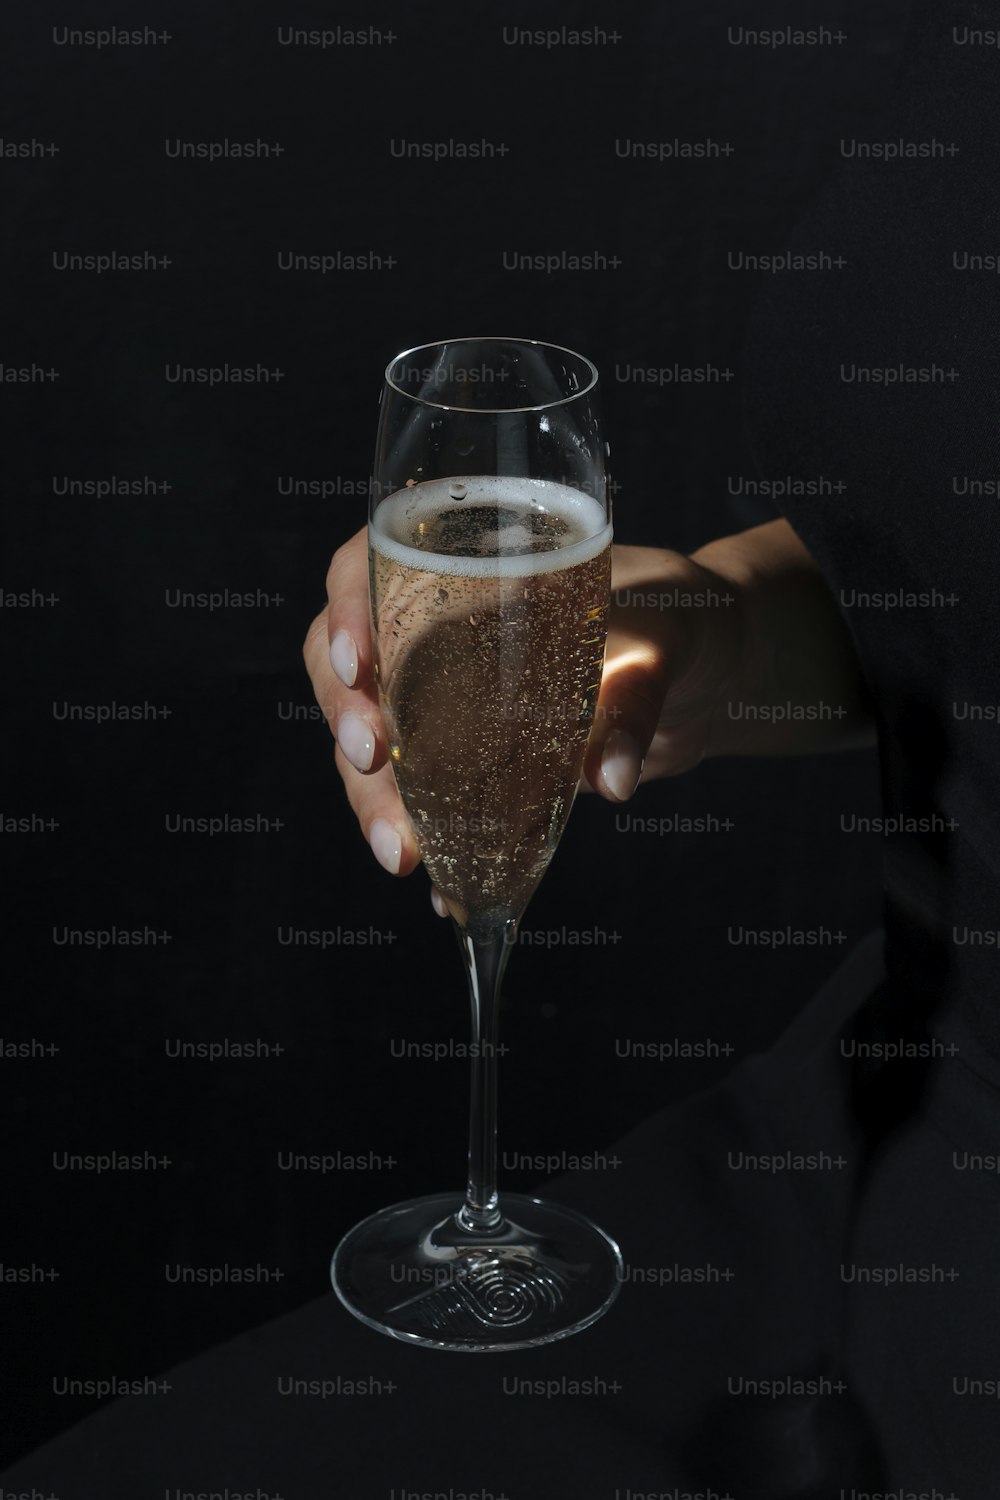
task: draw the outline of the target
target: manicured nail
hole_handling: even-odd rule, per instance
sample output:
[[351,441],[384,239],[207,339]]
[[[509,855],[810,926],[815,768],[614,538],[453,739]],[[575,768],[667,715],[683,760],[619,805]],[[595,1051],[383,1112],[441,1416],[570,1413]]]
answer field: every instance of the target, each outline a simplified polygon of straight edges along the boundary
[[642,772],[643,758],[636,740],[625,730],[615,728],[609,736],[604,747],[601,760],[601,772],[606,788],[617,801],[627,801],[635,791]]
[[401,861],[401,837],[393,825],[384,819],[377,819],[372,823],[369,835],[370,846],[378,862],[390,873],[394,874],[398,873]]
[[350,711],[342,715],[338,723],[336,736],[337,742],[345,756],[358,771],[365,772],[370,769],[374,757],[375,743],[374,734],[364,719]]
[[357,648],[353,638],[348,631],[341,629],[334,636],[330,646],[330,659],[332,668],[345,686],[353,687],[357,676],[358,664]]
[[432,885],[430,894],[432,906],[439,917],[448,917],[448,909],[443,898],[437,888]]

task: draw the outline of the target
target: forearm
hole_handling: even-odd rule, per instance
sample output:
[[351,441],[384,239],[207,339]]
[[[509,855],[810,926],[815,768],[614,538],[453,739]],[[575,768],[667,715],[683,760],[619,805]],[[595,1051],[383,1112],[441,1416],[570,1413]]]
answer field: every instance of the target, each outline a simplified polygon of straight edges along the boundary
[[693,561],[715,573],[731,587],[737,606],[723,626],[737,634],[733,676],[714,713],[708,748],[708,755],[782,755],[858,747],[874,743],[874,723],[867,689],[850,633],[814,560],[786,521],[780,520],[710,543],[691,556]]

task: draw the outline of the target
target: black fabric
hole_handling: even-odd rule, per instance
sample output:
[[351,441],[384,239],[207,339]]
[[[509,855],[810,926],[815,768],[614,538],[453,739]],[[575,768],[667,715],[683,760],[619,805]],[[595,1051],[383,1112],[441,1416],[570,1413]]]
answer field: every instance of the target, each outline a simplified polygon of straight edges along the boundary
[[[1000,202],[995,179],[1000,137],[997,49],[956,39],[1000,27],[1000,8],[991,4],[917,5],[897,93],[868,140],[942,147],[941,157],[889,160],[850,158],[795,234],[792,253],[826,251],[847,261],[842,270],[778,277],[759,307],[751,337],[749,420],[761,469],[765,474],[833,478],[828,491],[783,501],[789,518],[817,560],[849,620],[879,716],[885,816],[904,825],[886,846],[887,962],[902,1014],[910,1024],[925,1022],[961,1048],[965,1064],[1000,1084],[1000,1011],[997,1006],[997,925],[1000,837],[997,689],[1000,684],[1000,606],[996,590],[1000,537],[996,479],[1000,460],[1000,286],[995,272],[955,268],[953,257],[994,255]],[[851,372],[900,369],[932,371],[934,379],[911,383],[861,383]],[[924,595],[930,605],[879,607],[876,599]],[[968,485],[986,481],[986,495],[963,493]]]
[[[761,308],[750,356],[750,421],[763,476],[829,476],[847,488],[788,502],[788,513],[842,601],[879,709],[886,815],[918,824],[887,843],[885,963],[878,933],[859,947],[771,1052],[745,1060],[719,1088],[658,1114],[618,1142],[619,1169],[551,1183],[551,1195],[588,1212],[620,1238],[630,1272],[653,1272],[655,1285],[631,1277],[612,1313],[582,1335],[528,1354],[469,1359],[396,1346],[359,1325],[329,1296],[168,1373],[169,1395],[116,1403],[2,1475],[5,1490],[101,1496],[262,1486],[288,1500],[449,1490],[521,1497],[694,1493],[781,1500],[887,1491],[989,1500],[1000,1477],[1000,1426],[996,1418],[998,1283],[1000,1057],[995,942],[955,942],[955,932],[996,933],[999,858],[995,719],[959,717],[952,705],[997,702],[997,497],[958,495],[953,478],[998,476],[996,279],[952,268],[952,252],[997,253],[997,50],[955,42],[952,27],[1000,28],[1000,6],[917,6],[900,91],[887,108],[881,139],[957,144],[957,154],[907,161],[845,160],[834,184],[803,223],[792,248],[844,256],[842,270],[777,276]],[[380,1398],[282,1396],[279,1380],[338,1377],[396,1383]],[[959,370],[958,379],[888,386],[842,380],[841,367],[901,365]],[[598,1378],[598,1395],[541,1397],[508,1394],[505,1381]],[[883,609],[848,602],[852,594],[902,591],[958,595],[958,603]],[[671,1282],[673,1268],[716,1268],[719,1280]],[[743,1394],[752,1380],[791,1383],[791,1394]],[[788,1152],[816,1159],[813,1170],[788,1164]],[[914,1055],[893,1060],[885,1046],[902,1042]]]
[[[851,1097],[864,1162],[853,1207],[852,1263],[906,1266],[949,1277],[934,1287],[852,1288],[848,1319],[849,1379],[877,1433],[888,1483],[993,1493],[1000,1468],[988,1395],[999,1332],[993,1228],[1000,1206],[995,1166],[1000,1124],[1000,1019],[997,1002],[1000,841],[997,693],[1000,647],[997,394],[1000,384],[998,279],[966,256],[992,264],[1000,204],[995,173],[1000,137],[996,39],[1000,32],[1000,6],[917,4],[895,94],[868,139],[900,144],[894,159],[852,156],[796,230],[791,253],[826,251],[847,261],[838,273],[779,277],[758,308],[751,337],[748,419],[762,474],[834,477],[834,486],[783,501],[786,513],[818,562],[849,623],[877,707],[887,839],[884,874],[887,979],[855,1028]],[[931,371],[930,379],[860,380],[858,370]],[[872,1062],[894,1045],[904,1054],[894,1062]],[[943,154],[907,158],[913,144]]]
[[[1000,1472],[1000,1431],[990,1399],[965,1394],[968,1379],[996,1379],[995,1178],[953,1169],[957,1151],[988,1150],[995,1126],[995,1101],[986,1086],[970,1091],[965,1067],[953,1057],[941,1061],[916,1113],[871,1164],[851,1109],[848,1082],[860,1011],[877,1010],[885,988],[881,932],[859,945],[773,1049],[744,1061],[720,1087],[655,1116],[616,1144],[617,1169],[547,1183],[545,1194],[590,1213],[621,1237],[626,1279],[612,1312],[580,1336],[529,1352],[471,1358],[408,1348],[370,1332],[328,1296],[166,1373],[165,1394],[113,1403],[2,1475],[4,1491],[96,1496],[242,1491],[248,1483],[286,1500],[414,1494],[609,1497],[695,1495],[765,1500],[896,1494],[989,1500]],[[335,1381],[377,1381],[372,1395],[288,1395],[289,1381]],[[518,1382],[595,1382],[595,1394],[522,1394]],[[861,1280],[853,1267],[934,1271],[924,1282]],[[790,1164],[812,1158],[813,1171]]]
[[[743,1062],[724,1086],[658,1115],[617,1142],[615,1170],[567,1176],[546,1185],[545,1194],[589,1213],[619,1234],[627,1271],[618,1301],[605,1319],[565,1342],[522,1353],[472,1358],[405,1347],[370,1332],[329,1296],[168,1373],[166,1395],[115,1403],[2,1476],[6,1489],[37,1487],[48,1493],[141,1495],[183,1490],[240,1489],[242,1475],[290,1500],[413,1492],[592,1497],[685,1491],[771,1500],[827,1494],[831,1479],[870,1487],[883,1471],[868,1417],[846,1385],[840,1346],[845,1288],[838,1273],[858,1165],[857,1141],[848,1119],[839,1036],[863,997],[877,987],[881,974],[881,935],[875,934],[858,947],[773,1052]],[[363,1379],[374,1376],[383,1384],[375,1397],[281,1396],[280,1379]],[[781,1378],[832,1383],[813,1398],[732,1395],[728,1382]],[[787,1152],[810,1153],[828,1163],[816,1172],[747,1169],[745,1162]],[[597,1381],[594,1395],[519,1395],[511,1387],[515,1381]],[[907,1472],[972,1473],[931,1443],[925,1452],[908,1455]],[[705,1273],[702,1283],[680,1278],[674,1268]]]

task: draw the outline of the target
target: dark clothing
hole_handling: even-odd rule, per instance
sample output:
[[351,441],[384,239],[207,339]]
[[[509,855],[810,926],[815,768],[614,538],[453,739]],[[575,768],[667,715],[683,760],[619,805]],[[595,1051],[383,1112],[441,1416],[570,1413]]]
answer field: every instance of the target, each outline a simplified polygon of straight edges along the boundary
[[[1000,129],[997,48],[962,39],[1000,25],[997,5],[921,5],[916,8],[896,95],[865,142],[844,141],[841,152],[856,152],[869,142],[939,150],[942,155],[884,160],[850,156],[795,235],[792,251],[843,257],[843,268],[777,275],[754,320],[747,381],[751,430],[763,474],[823,481],[823,493],[791,497],[785,512],[818,562],[849,621],[879,715],[885,817],[903,829],[888,836],[885,867],[888,973],[903,1020],[927,1014],[935,1030],[960,1046],[964,1064],[1000,1087],[1000,1009],[996,1004],[1000,897],[1000,601],[995,584],[1000,556],[1000,337],[1000,283],[997,278]],[[994,270],[971,269],[982,256]]]
[[[1000,931],[1000,605],[995,582],[1000,560],[1000,428],[995,411],[1000,369],[996,162],[1000,153],[996,40],[1000,7],[990,4],[916,6],[896,92],[866,140],[897,145],[897,157],[863,157],[846,141],[842,168],[798,228],[791,251],[844,257],[843,268],[779,276],[758,308],[750,344],[749,422],[762,474],[828,481],[788,500],[785,513],[816,559],[849,622],[878,713],[885,819],[885,983],[858,1016],[851,1033],[851,1127],[864,1158],[851,1211],[849,1261],[949,1279],[851,1288],[848,1375],[882,1451],[887,1485],[987,1495],[1000,1477],[1000,1442],[989,1396],[1000,1324],[992,1227],[1000,1211],[1000,1008],[997,1004]],[[885,1047],[896,1043],[905,1056],[886,1062]]]
[[[843,606],[878,708],[886,819],[903,820],[886,843],[885,973],[880,934],[862,943],[772,1050],[741,1063],[722,1086],[652,1118],[617,1144],[618,1169],[553,1183],[550,1196],[588,1212],[622,1243],[628,1279],[613,1310],[584,1334],[539,1350],[474,1358],[410,1348],[380,1337],[351,1318],[330,1295],[171,1372],[174,1396],[115,1404],[3,1475],[4,1490],[107,1496],[254,1488],[299,1499],[479,1490],[517,1500],[685,1492],[753,1500],[796,1500],[887,1491],[993,1500],[1000,1477],[1000,1177],[1000,1017],[996,981],[1000,908],[998,515],[1000,480],[1000,347],[996,272],[961,268],[963,255],[1000,256],[1000,50],[961,38],[964,28],[1000,30],[1000,5],[917,6],[898,92],[868,139],[944,151],[911,159],[845,159],[790,248],[845,258],[844,267],[777,274],[758,314],[748,361],[749,418],[763,476],[822,481],[787,510]],[[284,1397],[280,1379],[392,1380],[396,1388],[379,1399]],[[544,1398],[509,1393],[504,1382],[553,1379],[601,1382],[591,1394]],[[896,370],[895,384],[869,374]]]

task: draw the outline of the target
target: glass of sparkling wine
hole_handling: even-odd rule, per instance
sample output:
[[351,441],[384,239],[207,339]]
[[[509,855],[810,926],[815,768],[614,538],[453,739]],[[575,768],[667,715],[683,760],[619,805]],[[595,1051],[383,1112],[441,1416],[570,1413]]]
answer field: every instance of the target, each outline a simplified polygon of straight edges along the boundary
[[601,681],[610,594],[612,532],[596,368],[580,354],[528,339],[466,338],[418,347],[397,356],[387,367],[381,401],[369,519],[369,563],[376,678],[394,775],[427,868],[448,907],[467,971],[472,1011],[471,1113],[467,1191],[423,1197],[383,1209],[347,1233],[330,1264],[333,1287],[346,1307],[369,1326],[403,1341],[444,1349],[484,1352],[538,1345],[582,1330],[607,1311],[620,1286],[621,1254],[613,1239],[577,1212],[540,1199],[496,1192],[496,1049],[500,984],[525,908],[552,858],[572,808]]

